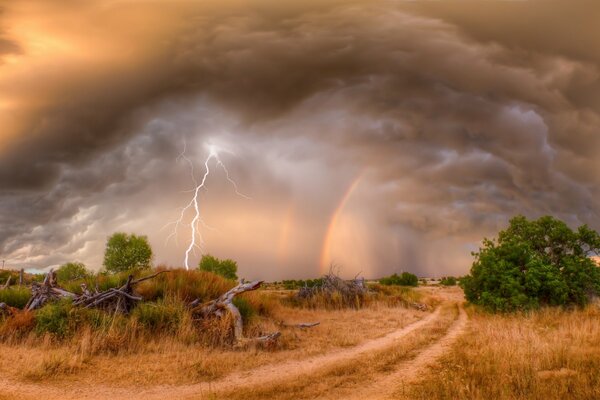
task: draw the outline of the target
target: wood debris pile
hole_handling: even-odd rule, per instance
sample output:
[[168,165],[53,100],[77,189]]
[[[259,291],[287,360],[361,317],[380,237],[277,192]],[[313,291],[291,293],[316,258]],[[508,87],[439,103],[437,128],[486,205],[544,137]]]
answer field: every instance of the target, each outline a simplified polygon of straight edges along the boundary
[[326,298],[332,299],[335,297],[339,298],[345,304],[352,305],[356,304],[359,305],[363,303],[368,292],[368,289],[363,278],[357,278],[350,280],[344,280],[330,269],[329,273],[323,276],[321,284],[310,287],[306,286],[301,288],[298,292],[297,297],[301,299],[309,299],[321,294]]
[[37,282],[33,282],[31,286],[31,292],[32,294],[29,300],[25,306],[25,309],[30,311],[41,307],[49,301],[58,300],[62,298],[75,298],[78,296],[59,287],[58,288],[55,272],[51,270],[46,276],[41,284]]

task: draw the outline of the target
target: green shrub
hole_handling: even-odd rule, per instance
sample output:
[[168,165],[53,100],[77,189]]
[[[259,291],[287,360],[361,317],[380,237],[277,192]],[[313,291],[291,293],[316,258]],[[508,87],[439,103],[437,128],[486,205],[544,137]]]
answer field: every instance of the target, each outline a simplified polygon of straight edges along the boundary
[[456,278],[452,276],[447,276],[449,277],[444,277],[440,280],[440,284],[444,286],[454,286],[457,284],[457,280]]
[[248,300],[242,297],[235,297],[233,300],[233,304],[237,307],[242,317],[244,324],[248,323],[255,314],[256,313],[252,306]]
[[600,252],[600,235],[584,225],[573,231],[565,223],[550,216],[531,221],[522,216],[511,219],[508,229],[500,232],[497,240],[485,239],[479,252],[473,254],[475,258],[469,275],[461,279],[461,285],[464,289],[466,298],[469,302],[480,305],[491,311],[510,311],[536,308],[542,305],[585,305],[592,296],[600,294],[600,270],[587,255]]
[[35,312],[35,332],[40,335],[45,333],[49,333],[60,339],[69,336],[73,333],[71,327],[70,311],[72,310],[72,305],[70,300],[61,300],[61,301],[49,303],[44,306]]
[[154,333],[176,333],[183,318],[186,311],[184,304],[171,301],[166,301],[161,299],[157,302],[150,303],[148,302],[139,304],[132,312],[132,316],[147,330]]
[[79,262],[71,262],[63,265],[58,268],[56,272],[56,275],[58,282],[62,283],[84,278],[89,276],[89,272],[86,268],[84,264]]
[[31,295],[31,291],[27,287],[23,286],[11,286],[6,289],[0,289],[0,301],[12,307],[20,308],[24,308],[29,299]]
[[385,285],[389,285],[412,286],[418,286],[419,281],[417,276],[411,273],[404,272],[400,275],[395,273],[388,277],[381,278],[379,281],[380,284]]
[[234,280],[238,280],[237,273],[237,264],[234,260],[228,259],[221,260],[209,254],[205,254],[207,255],[203,255],[199,263],[199,270],[214,273],[223,277],[227,279]]

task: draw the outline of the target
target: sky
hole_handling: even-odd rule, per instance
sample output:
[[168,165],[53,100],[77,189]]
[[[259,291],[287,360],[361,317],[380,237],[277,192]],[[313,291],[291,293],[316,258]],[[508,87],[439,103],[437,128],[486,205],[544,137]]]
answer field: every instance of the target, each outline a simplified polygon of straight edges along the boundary
[[0,258],[11,268],[45,269],[76,260],[95,270],[101,269],[106,238],[116,231],[147,235],[154,252],[154,263],[181,268],[190,239],[193,210],[187,211],[174,236],[175,222],[205,172],[205,160],[215,148],[238,192],[213,157],[204,188],[198,193],[203,247],[189,256],[193,268],[203,252],[238,261],[240,277],[274,279],[317,277],[334,264],[342,276],[362,275],[371,278],[406,270],[424,276],[465,275],[483,237],[493,237],[517,213],[533,218],[550,213],[574,227],[583,224],[600,230],[600,77],[600,3],[582,0],[478,1],[280,0],[218,1],[16,1],[0,0]]

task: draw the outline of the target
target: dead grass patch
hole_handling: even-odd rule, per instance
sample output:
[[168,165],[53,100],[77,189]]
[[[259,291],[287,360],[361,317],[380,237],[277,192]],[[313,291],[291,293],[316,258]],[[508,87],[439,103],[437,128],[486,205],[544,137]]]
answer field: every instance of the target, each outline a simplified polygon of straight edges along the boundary
[[491,315],[471,309],[471,327],[466,335],[458,341],[449,354],[419,383],[401,393],[397,393],[397,398],[432,400],[466,398],[475,400],[494,399],[530,399],[551,400],[600,398],[600,309],[591,306],[583,310],[567,311],[555,308],[549,308],[525,314],[511,315]]

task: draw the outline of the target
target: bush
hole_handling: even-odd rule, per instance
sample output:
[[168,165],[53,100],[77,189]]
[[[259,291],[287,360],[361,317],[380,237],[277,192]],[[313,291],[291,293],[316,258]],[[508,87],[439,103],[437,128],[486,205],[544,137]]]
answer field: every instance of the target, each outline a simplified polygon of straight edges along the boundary
[[89,274],[84,264],[79,262],[71,262],[63,265],[58,268],[56,272],[56,277],[59,282],[67,282],[87,277]]
[[381,278],[379,281],[380,284],[385,285],[389,285],[412,286],[418,286],[419,281],[417,276],[408,272],[404,272],[400,275],[395,273],[388,277]]
[[177,331],[186,311],[184,304],[174,301],[161,300],[154,303],[141,303],[134,309],[132,314],[143,327],[149,331],[155,333],[166,333],[175,334]]
[[592,296],[600,294],[600,270],[587,255],[600,251],[600,235],[584,225],[573,231],[565,223],[550,216],[531,221],[520,215],[510,220],[510,226],[505,230],[500,232],[497,240],[484,239],[483,246],[479,252],[473,254],[475,258],[469,275],[460,280],[468,302],[480,305],[491,311],[510,311],[536,308],[542,305],[573,305],[584,306]]
[[235,297],[233,300],[233,304],[237,307],[242,317],[245,326],[255,314],[255,310],[252,307],[248,300],[242,297]]
[[0,337],[4,339],[13,338],[18,338],[23,337],[30,333],[35,326],[34,314],[29,311],[18,311],[11,316],[4,319],[0,318],[1,323],[0,326]]
[[0,290],[0,302],[6,303],[9,306],[17,308],[24,308],[29,299],[31,295],[30,291],[27,287],[23,286],[12,286],[8,288]]
[[35,312],[35,332],[40,335],[46,333],[50,333],[55,337],[61,339],[71,335],[73,333],[71,327],[69,315],[72,308],[71,300],[61,300],[61,301],[49,303],[44,306]]
[[237,263],[230,259],[226,259],[222,260],[215,257],[209,254],[205,254],[207,255],[203,255],[199,263],[199,270],[214,273],[228,279],[237,281]]
[[149,244],[146,236],[140,236],[118,232],[109,237],[106,246],[104,261],[104,265],[107,271],[112,273],[138,269],[145,269],[150,268],[152,257],[152,250]]
[[440,284],[444,286],[454,286],[457,284],[457,280],[455,277],[451,276],[447,277],[443,277],[440,281]]
[[189,302],[198,298],[203,302],[213,300],[233,287],[235,283],[220,276],[213,273],[195,270],[173,269],[150,280],[143,282],[136,287],[136,292],[143,296],[147,300],[156,300],[168,297],[173,297],[185,302]]

